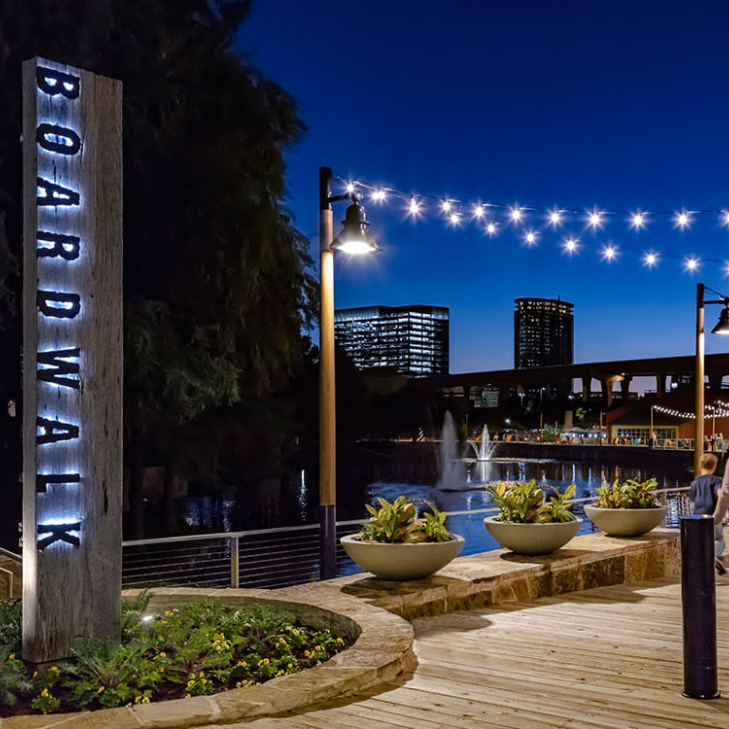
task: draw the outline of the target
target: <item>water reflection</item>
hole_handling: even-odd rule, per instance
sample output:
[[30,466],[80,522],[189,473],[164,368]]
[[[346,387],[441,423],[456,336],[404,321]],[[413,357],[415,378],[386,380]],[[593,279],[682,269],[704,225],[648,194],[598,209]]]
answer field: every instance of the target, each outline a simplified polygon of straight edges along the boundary
[[[438,508],[449,511],[462,511],[492,507],[486,488],[490,482],[536,479],[543,488],[556,488],[561,491],[572,483],[577,484],[577,497],[591,496],[603,480],[657,477],[661,489],[688,485],[690,478],[682,468],[671,467],[646,469],[602,464],[547,461],[473,461],[468,464],[463,489],[450,491],[436,488],[438,477],[434,459],[401,461],[395,457],[389,462],[382,458],[360,463],[343,462],[343,472],[338,474],[338,520],[363,518],[366,514],[363,503],[371,503],[378,495],[391,500],[402,494],[418,502],[432,501]],[[313,523],[317,520],[318,478],[315,471],[299,468],[264,480],[253,486],[236,490],[229,487],[217,495],[193,496],[181,500],[179,504],[179,523],[185,533],[198,533],[269,528]],[[469,538],[467,552],[480,551],[494,547],[482,523],[483,515],[453,517],[451,528]],[[682,501],[669,503],[669,518],[675,524],[682,507]],[[586,521],[582,531],[590,531],[590,523]]]

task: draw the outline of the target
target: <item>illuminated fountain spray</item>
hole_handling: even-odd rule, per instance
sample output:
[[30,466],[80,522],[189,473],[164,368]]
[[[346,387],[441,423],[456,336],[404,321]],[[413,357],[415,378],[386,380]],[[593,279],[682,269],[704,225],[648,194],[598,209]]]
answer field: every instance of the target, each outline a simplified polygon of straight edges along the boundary
[[438,466],[439,476],[436,487],[440,489],[455,490],[460,490],[467,487],[466,470],[466,465],[459,452],[454,421],[451,414],[447,411],[443,424],[440,448],[438,454]]
[[487,424],[484,425],[481,438],[480,443],[470,440],[468,442],[475,452],[476,458],[479,461],[488,461],[492,459],[497,444],[491,442]]

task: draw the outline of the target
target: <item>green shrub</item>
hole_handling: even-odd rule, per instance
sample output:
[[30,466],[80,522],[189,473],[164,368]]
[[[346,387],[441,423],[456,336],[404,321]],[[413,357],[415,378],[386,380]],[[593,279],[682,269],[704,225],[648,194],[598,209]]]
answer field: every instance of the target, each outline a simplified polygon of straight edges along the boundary
[[0,600],[0,647],[8,647],[10,652],[19,653],[21,649],[22,621],[21,604],[21,600]]
[[0,647],[0,716],[31,711],[42,713],[114,707],[163,699],[212,694],[229,688],[244,687],[316,665],[327,660],[347,645],[342,638],[295,623],[295,619],[268,609],[237,610],[214,602],[195,602],[160,611],[150,607],[150,593],[144,593],[122,604],[122,642],[87,641],[78,647],[74,661],[52,666],[42,673],[32,672],[6,647]]
[[510,485],[500,482],[489,489],[492,499],[499,509],[497,520],[505,522],[520,523],[537,523],[566,522],[575,519],[570,510],[573,497],[576,490],[575,484],[568,487],[562,495],[555,488],[552,494],[546,502],[543,490],[537,487],[535,479],[525,482],[519,482],[514,485]]
[[594,505],[600,508],[617,508],[638,509],[655,507],[657,496],[654,492],[657,486],[657,481],[654,477],[642,482],[632,479],[626,480],[622,484],[616,479],[612,486],[605,481],[596,491],[597,499]]
[[414,505],[406,500],[406,496],[398,496],[392,504],[382,498],[376,498],[380,508],[366,504],[366,509],[372,516],[363,526],[357,538],[362,541],[372,541],[384,543],[394,543],[439,542],[448,541],[454,538],[445,526],[446,513],[439,511],[430,501],[426,503],[431,512],[425,512],[422,519],[417,519],[417,511]]

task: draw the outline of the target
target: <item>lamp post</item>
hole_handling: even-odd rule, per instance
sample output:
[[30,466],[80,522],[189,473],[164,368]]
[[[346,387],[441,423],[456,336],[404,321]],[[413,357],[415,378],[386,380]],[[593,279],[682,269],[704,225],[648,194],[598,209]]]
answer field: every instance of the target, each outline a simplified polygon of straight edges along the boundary
[[[699,461],[704,451],[704,447],[705,375],[704,365],[705,357],[704,306],[714,304],[724,305],[718,320],[711,333],[729,335],[729,298],[700,283],[697,286],[696,327],[695,399],[695,431],[694,470],[695,474],[699,474]],[[707,290],[720,298],[715,300],[705,300],[705,294]]]
[[[320,537],[321,553],[320,572],[322,580],[335,577],[336,551],[336,418],[334,324],[334,251],[338,250],[353,255],[360,255],[377,251],[374,241],[367,233],[369,223],[354,191],[336,195],[331,194],[331,168],[321,167],[319,171],[320,210],[319,233],[321,261],[320,282],[320,388],[319,393],[320,475]],[[344,200],[353,201],[346,211],[343,230],[335,240],[333,233],[333,216],[332,203]]]

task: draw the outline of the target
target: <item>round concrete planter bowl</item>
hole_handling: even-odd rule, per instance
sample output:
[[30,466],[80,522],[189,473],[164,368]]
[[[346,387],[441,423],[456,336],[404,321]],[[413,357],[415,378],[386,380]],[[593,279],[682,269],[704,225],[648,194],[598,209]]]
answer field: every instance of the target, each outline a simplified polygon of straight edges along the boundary
[[582,520],[577,518],[567,522],[535,523],[518,523],[497,521],[495,517],[488,517],[483,520],[489,532],[499,544],[517,554],[528,555],[548,554],[564,546],[578,533]]
[[622,508],[601,508],[591,505],[585,505],[584,509],[586,514],[596,526],[610,536],[633,537],[646,533],[660,524],[667,515],[667,506],[628,509]]
[[357,540],[354,535],[343,536],[340,541],[346,553],[363,569],[382,579],[403,581],[422,579],[433,574],[453,560],[463,548],[465,541],[460,535],[453,534],[453,540],[442,542],[399,543],[392,544]]

